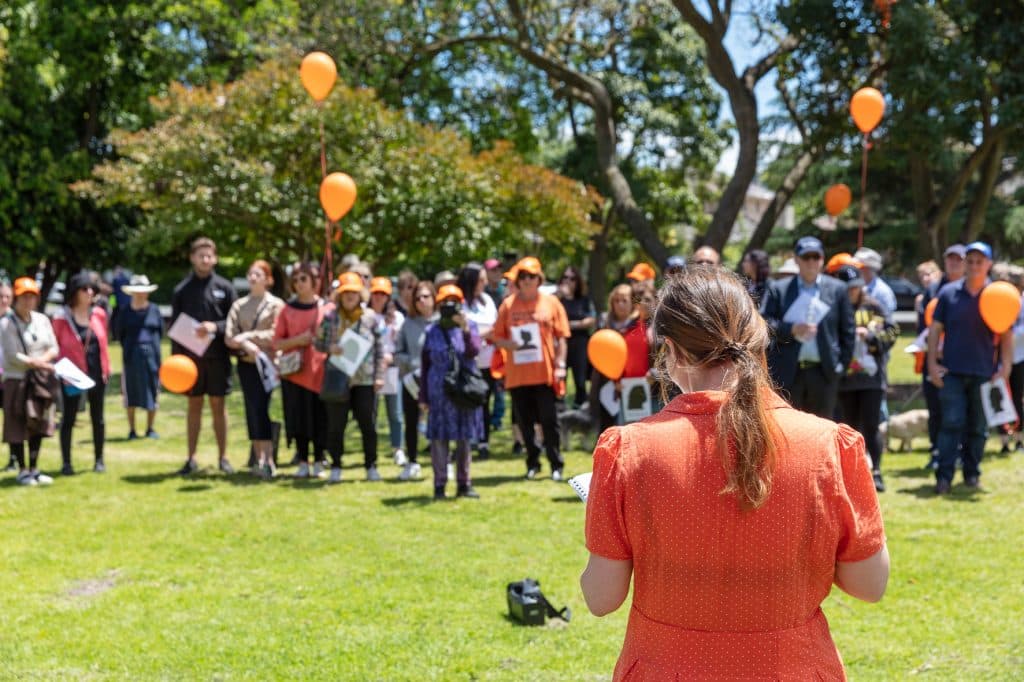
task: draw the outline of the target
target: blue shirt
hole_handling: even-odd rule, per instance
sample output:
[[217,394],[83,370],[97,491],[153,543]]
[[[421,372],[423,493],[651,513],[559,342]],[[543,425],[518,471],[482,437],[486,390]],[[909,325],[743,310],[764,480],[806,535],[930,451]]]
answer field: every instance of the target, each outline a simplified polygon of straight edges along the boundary
[[895,294],[889,285],[885,282],[876,274],[872,282],[864,287],[865,292],[875,299],[890,315],[896,312],[897,306],[897,302]]
[[942,286],[937,295],[937,305],[932,319],[943,324],[945,336],[942,363],[951,373],[989,378],[996,372],[996,351],[995,336],[982,319],[979,304],[980,294],[972,296],[965,287],[965,279]]
[[[817,341],[816,335],[814,338],[802,343],[798,356],[798,361],[815,362],[820,362],[820,352]],[[807,284],[801,277],[797,276],[798,292],[798,297],[803,294],[807,294],[813,299],[818,298],[820,293],[818,282],[821,275],[818,275],[813,284]]]

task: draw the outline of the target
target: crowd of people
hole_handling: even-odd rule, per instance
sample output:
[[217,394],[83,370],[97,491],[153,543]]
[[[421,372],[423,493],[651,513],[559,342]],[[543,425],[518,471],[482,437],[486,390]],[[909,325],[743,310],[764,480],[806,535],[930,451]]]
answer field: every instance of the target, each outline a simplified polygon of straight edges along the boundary
[[[445,497],[449,477],[458,496],[474,498],[470,461],[490,458],[490,435],[510,407],[515,453],[525,453],[525,478],[535,479],[542,473],[541,450],[553,481],[565,476],[558,413],[571,408],[588,414],[598,435],[626,418],[601,397],[607,387],[620,398],[623,381],[646,379],[654,413],[679,391],[658,368],[659,342],[650,328],[658,300],[655,268],[641,261],[610,291],[600,314],[580,270],[570,265],[549,285],[540,261],[532,256],[504,263],[493,258],[422,280],[408,270],[393,277],[375,276],[368,264],[348,256],[337,273],[322,273],[317,263],[300,262],[287,267],[286,300],[274,295],[274,270],[266,260],[255,260],[247,270],[248,293],[239,299],[231,283],[216,273],[217,249],[211,239],[199,238],[190,247],[191,272],[174,288],[168,327],[149,296],[158,288],[143,275],[115,276],[111,310],[95,272],[70,277],[63,304],[50,319],[39,312],[40,286],[28,276],[0,286],[0,338],[3,342],[4,434],[20,484],[49,484],[53,480],[37,468],[41,439],[55,432],[58,405],[62,475],[73,475],[72,434],[81,401],[88,403],[96,472],[104,472],[104,397],[110,377],[110,340],[119,341],[123,357],[122,392],[132,438],[155,438],[162,340],[182,314],[192,321],[203,351],[172,337],[172,351],[194,360],[199,376],[188,394],[186,476],[201,469],[196,459],[204,404],[210,405],[220,471],[235,472],[228,457],[226,400],[235,375],[243,393],[253,472],[268,479],[276,475],[279,436],[294,448],[295,476],[341,481],[346,426],[351,417],[360,432],[366,481],[380,481],[376,416],[383,400],[392,460],[402,481],[421,479],[421,437],[428,442],[436,498]],[[749,251],[739,263],[745,288],[773,334],[766,361],[773,382],[795,408],[852,425],[866,440],[876,490],[883,491],[881,422],[887,418],[887,364],[899,331],[893,320],[897,299],[881,277],[882,256],[870,248],[826,258],[821,240],[804,236],[794,245],[794,257],[773,273],[765,251]],[[926,292],[917,302],[922,330],[928,301],[937,298],[923,371],[937,492],[948,493],[958,461],[968,486],[979,486],[981,454],[987,432],[977,387],[995,376],[1008,379],[1019,407],[1024,383],[1024,345],[1005,333],[996,348],[978,313],[977,297],[992,268],[992,249],[980,242],[947,248],[943,270],[930,261],[917,268]],[[614,330],[624,338],[627,354],[622,377],[606,377],[589,365],[587,350],[590,334],[599,329]],[[488,389],[482,406],[467,408],[453,402],[448,377],[464,365],[476,370]],[[690,269],[721,271],[721,254],[706,246],[662,264],[665,281]],[[52,378],[53,363],[65,357],[92,381],[93,388],[81,389]],[[284,429],[270,418],[270,404],[279,384]],[[144,430],[136,424],[139,410],[147,412]],[[1014,331],[1024,336],[1024,320]]]

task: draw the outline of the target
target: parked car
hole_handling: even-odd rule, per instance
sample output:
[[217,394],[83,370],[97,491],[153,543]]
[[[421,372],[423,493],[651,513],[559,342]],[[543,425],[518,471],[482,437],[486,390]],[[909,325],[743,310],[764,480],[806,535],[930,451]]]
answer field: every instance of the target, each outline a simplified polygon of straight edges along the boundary
[[923,289],[918,285],[907,279],[902,277],[891,277],[883,276],[882,280],[891,287],[896,297],[898,311],[915,311],[914,303],[916,298],[919,294],[923,293]]

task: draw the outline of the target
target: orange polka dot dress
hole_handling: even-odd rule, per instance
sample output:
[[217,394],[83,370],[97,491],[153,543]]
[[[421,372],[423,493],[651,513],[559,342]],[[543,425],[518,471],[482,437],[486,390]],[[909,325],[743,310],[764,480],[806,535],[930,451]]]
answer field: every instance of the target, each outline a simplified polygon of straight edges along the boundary
[[885,546],[883,524],[861,436],[852,429],[790,408],[780,397],[771,393],[769,407],[781,434],[771,496],[758,510],[742,512],[735,494],[721,494],[727,479],[716,445],[716,418],[727,393],[710,391],[678,396],[658,414],[636,424],[606,430],[597,445],[586,513],[586,542],[590,552],[613,560],[633,560],[633,600],[624,644],[613,680],[843,680],[846,675],[820,606],[831,590],[837,561],[851,562],[870,558]]

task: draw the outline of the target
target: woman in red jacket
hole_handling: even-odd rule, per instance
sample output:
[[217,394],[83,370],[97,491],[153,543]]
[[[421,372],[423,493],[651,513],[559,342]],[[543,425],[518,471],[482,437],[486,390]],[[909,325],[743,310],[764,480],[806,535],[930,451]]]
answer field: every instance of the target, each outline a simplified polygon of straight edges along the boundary
[[97,473],[105,472],[103,449],[105,440],[104,403],[105,390],[110,374],[107,329],[107,315],[101,307],[92,305],[96,286],[89,275],[81,272],[70,279],[66,292],[66,305],[54,315],[53,326],[59,349],[59,358],[67,358],[95,382],[95,387],[84,391],[65,384],[63,391],[63,410],[60,428],[60,441],[62,457],[62,475],[74,475],[71,457],[72,434],[81,399],[87,396],[92,424],[95,461],[93,470]]

